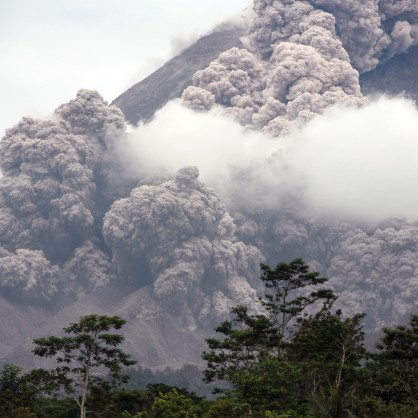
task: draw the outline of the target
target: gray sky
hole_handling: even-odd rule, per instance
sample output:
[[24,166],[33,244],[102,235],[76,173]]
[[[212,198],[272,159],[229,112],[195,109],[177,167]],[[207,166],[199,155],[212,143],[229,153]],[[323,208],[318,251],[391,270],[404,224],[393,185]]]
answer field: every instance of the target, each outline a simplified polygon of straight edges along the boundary
[[240,13],[251,4],[248,0],[47,0],[0,0],[0,136],[24,115],[47,116],[60,104],[73,98],[79,88],[96,89],[110,102],[129,87],[157,68],[178,51],[179,47],[212,28],[215,24]]

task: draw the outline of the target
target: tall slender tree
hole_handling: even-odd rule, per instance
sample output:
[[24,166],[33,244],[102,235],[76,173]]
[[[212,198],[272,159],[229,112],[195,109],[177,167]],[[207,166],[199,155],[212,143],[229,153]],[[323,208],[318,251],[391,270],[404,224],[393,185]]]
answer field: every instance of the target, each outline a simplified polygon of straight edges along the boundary
[[79,322],[71,324],[63,330],[66,336],[62,337],[53,336],[35,339],[33,343],[37,346],[33,349],[34,354],[43,357],[54,358],[58,364],[56,368],[50,371],[50,378],[56,382],[58,386],[63,388],[69,395],[73,396],[80,409],[80,418],[86,418],[86,400],[92,385],[98,385],[108,387],[113,387],[120,383],[125,382],[127,378],[121,374],[123,366],[129,366],[136,363],[129,354],[124,353],[118,346],[123,342],[125,336],[110,331],[121,329],[127,321],[117,316],[106,316],[94,314],[79,318]]

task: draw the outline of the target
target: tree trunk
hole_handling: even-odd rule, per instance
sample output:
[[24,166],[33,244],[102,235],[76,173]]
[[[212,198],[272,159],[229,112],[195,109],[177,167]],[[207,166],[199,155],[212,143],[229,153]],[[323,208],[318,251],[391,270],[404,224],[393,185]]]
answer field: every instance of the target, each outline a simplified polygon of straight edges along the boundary
[[86,418],[86,406],[85,406],[87,394],[88,385],[89,381],[89,361],[86,368],[86,369],[84,381],[84,385],[82,397],[80,405],[80,418]]

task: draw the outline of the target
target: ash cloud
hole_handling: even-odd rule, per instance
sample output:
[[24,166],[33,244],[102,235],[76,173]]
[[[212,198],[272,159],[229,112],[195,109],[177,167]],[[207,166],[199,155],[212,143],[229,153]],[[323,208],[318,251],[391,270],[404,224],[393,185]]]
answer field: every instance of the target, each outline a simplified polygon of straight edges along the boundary
[[248,50],[234,48],[224,52],[205,69],[197,72],[193,78],[193,85],[183,92],[184,104],[196,110],[209,110],[214,102],[225,107],[227,112],[233,114],[242,125],[264,131],[274,136],[286,135],[296,126],[302,125],[324,111],[329,105],[342,104],[361,106],[366,104],[359,87],[359,72],[371,71],[381,62],[396,54],[404,52],[418,43],[418,6],[416,2],[405,1],[401,2],[369,0],[360,3],[356,0],[350,1],[312,0],[302,1],[254,0],[254,17],[250,26],[249,39],[251,46]]
[[75,99],[59,107],[49,121],[26,118],[8,131],[0,144],[1,167],[3,176],[0,180],[0,290],[4,295],[34,303],[52,303],[63,296],[71,301],[82,295],[119,282],[135,289],[150,285],[156,298],[165,308],[181,317],[188,327],[208,325],[214,320],[224,319],[231,307],[239,303],[255,306],[256,296],[254,278],[258,276],[258,264],[263,258],[258,249],[247,245],[237,239],[233,220],[218,196],[198,180],[199,172],[195,167],[178,167],[170,173],[152,172],[146,164],[137,169],[132,169],[139,161],[127,163],[127,139],[123,115],[116,107],[108,105],[96,91],[81,90]]
[[[327,106],[337,103],[360,105],[364,104],[359,85],[359,73],[351,66],[349,56],[336,34],[336,20],[331,14],[318,9],[306,2],[255,1],[254,5],[255,17],[250,28],[249,39],[253,47],[252,51],[234,48],[223,53],[205,69],[197,72],[193,78],[194,86],[184,90],[183,99],[185,104],[196,110],[208,110],[212,101],[225,107],[227,112],[233,114],[242,125],[264,131],[274,136],[278,136],[288,133],[293,127],[304,123],[322,112]],[[198,95],[198,89],[204,90]]]
[[370,312],[368,321],[373,323],[373,329],[379,329],[386,324],[387,318],[393,323],[404,321],[409,317],[418,297],[418,264],[416,260],[418,236],[418,224],[408,224],[397,221],[392,221],[373,230],[366,231],[359,228],[351,228],[342,234],[336,247],[332,252],[327,273],[332,279],[332,283],[336,291],[340,296],[340,302],[345,312]]
[[93,291],[106,286],[113,281],[118,280],[113,271],[112,264],[109,255],[104,252],[96,245],[92,242],[88,240],[75,249],[70,259],[62,266],[62,273],[65,278],[63,285],[63,292],[71,296],[78,296],[78,293],[82,293]]
[[13,297],[31,303],[43,303],[46,301],[51,301],[58,292],[58,276],[59,270],[57,266],[52,265],[50,261],[46,259],[42,251],[31,250],[27,249],[18,249],[14,252],[8,251],[0,247],[0,290]]
[[[196,318],[204,324],[225,316],[230,308],[238,303],[254,304],[256,297],[255,291],[250,284],[256,276],[258,265],[262,258],[261,253],[255,247],[247,246],[237,240],[234,233],[235,227],[234,222],[219,198],[212,190],[207,188],[198,180],[199,172],[196,167],[185,167],[180,169],[173,180],[152,186],[145,185],[134,189],[127,198],[116,201],[104,218],[103,234],[106,242],[112,250],[119,277],[123,280],[133,281],[140,285],[152,283],[155,295],[174,313],[183,314],[191,310],[192,318]],[[188,325],[195,327],[194,320]]]
[[[252,25],[251,34],[254,44],[264,58],[269,58],[274,50],[274,46],[283,41],[287,42],[293,38],[305,38],[315,42],[322,49],[340,42],[347,52],[354,67],[361,72],[368,71],[376,67],[378,63],[417,44],[418,4],[412,0],[399,1],[393,0],[368,0],[360,2],[356,0],[310,0],[293,2],[288,1],[254,0],[254,9],[257,15]],[[321,34],[328,30],[333,40],[326,44],[321,41]]]
[[94,148],[83,137],[72,134],[68,125],[64,122],[41,121],[25,118],[17,125],[8,131],[0,143],[1,168],[3,175],[0,185],[2,215],[1,230],[2,244],[9,248],[26,248],[42,250],[53,259],[58,259],[73,240],[82,240],[93,226],[93,195],[95,187],[93,182]]
[[[73,257],[79,258],[76,248],[88,246],[91,257],[88,261],[86,252],[79,266],[80,270],[101,270],[105,256],[86,243],[92,239],[101,241],[96,234],[97,227],[103,221],[97,217],[99,203],[103,205],[100,188],[106,181],[102,179],[105,170],[107,153],[112,147],[112,141],[117,141],[126,127],[121,110],[113,106],[109,106],[97,92],[81,89],[75,99],[59,107],[50,120],[38,120],[31,118],[24,118],[15,126],[7,131],[0,143],[0,167],[3,175],[0,181],[0,248],[2,252],[2,271],[0,275],[0,287],[7,289],[13,288],[14,294],[31,295],[37,300],[44,298],[47,302],[57,293],[68,287],[73,273],[71,263],[62,271],[61,266]],[[19,263],[26,267],[17,274]],[[97,276],[93,274],[89,280],[94,281]],[[77,278],[83,280],[81,273]],[[100,182],[95,181],[100,177]]]
[[392,55],[406,50],[417,42],[417,3],[408,1],[383,1],[349,2],[320,0],[302,1],[256,0],[247,49],[234,48],[223,53],[204,70],[195,73],[192,85],[182,94],[185,106],[173,101],[158,112],[153,121],[126,134],[121,110],[107,104],[96,91],[81,90],[74,100],[59,107],[49,121],[26,118],[7,132],[0,145],[0,291],[6,296],[36,303],[51,302],[62,294],[71,300],[109,285],[134,290],[145,288],[144,294],[191,329],[210,326],[227,316],[230,308],[239,303],[255,306],[259,260],[271,263],[299,256],[329,277],[346,311],[371,310],[369,324],[380,327],[383,320],[404,318],[416,299],[418,201],[410,190],[416,190],[418,145],[416,139],[418,111],[412,103],[402,99],[365,100],[359,88],[359,72],[369,70]]
[[[132,156],[136,154],[141,166],[146,159],[148,170],[165,170],[171,172],[177,168],[174,161],[206,167],[201,173],[205,183],[215,188],[227,206],[236,226],[234,235],[238,241],[257,248],[270,263],[302,256],[310,265],[330,278],[330,284],[339,296],[338,305],[347,314],[367,312],[367,330],[377,330],[389,322],[398,323],[406,319],[415,305],[418,268],[416,243],[418,218],[418,201],[411,191],[416,189],[418,142],[415,134],[418,129],[418,110],[414,103],[406,99],[381,97],[361,107],[333,105],[304,125],[279,138],[241,127],[217,105],[211,111],[192,114],[177,103],[171,103],[159,112],[149,125],[141,126],[132,132]],[[226,306],[225,295],[214,292],[212,297],[213,309]],[[180,270],[183,277],[187,277],[186,270]]]

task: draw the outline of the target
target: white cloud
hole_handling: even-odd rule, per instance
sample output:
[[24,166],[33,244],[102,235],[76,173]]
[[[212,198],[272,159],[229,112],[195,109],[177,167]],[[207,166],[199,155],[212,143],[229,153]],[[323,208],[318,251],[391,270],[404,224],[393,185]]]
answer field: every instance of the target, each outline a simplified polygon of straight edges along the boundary
[[141,170],[159,172],[163,170],[174,173],[183,166],[196,165],[200,171],[200,180],[223,190],[217,190],[224,194],[230,185],[233,174],[235,170],[254,165],[257,160],[265,160],[277,147],[277,142],[259,132],[247,131],[230,117],[226,116],[222,108],[215,108],[209,113],[198,113],[183,106],[177,100],[170,102],[162,109],[156,113],[155,118],[152,122],[134,129],[130,135],[130,141],[136,161]]
[[382,98],[361,109],[333,108],[307,125],[298,137],[292,161],[296,171],[305,177],[307,188],[307,197],[316,210],[330,214],[337,213],[369,220],[379,220],[398,216],[418,220],[418,196],[415,192],[418,188],[418,111],[415,104],[402,98],[394,99]]
[[393,217],[403,217],[418,221],[418,194],[414,192],[418,187],[418,110],[412,102],[400,98],[396,99],[381,98],[360,109],[336,107],[330,109],[298,131],[287,137],[274,139],[258,132],[246,131],[239,125],[216,109],[208,113],[196,113],[173,101],[158,112],[154,121],[133,131],[131,138],[138,166],[145,170],[160,170],[164,168],[173,172],[186,165],[197,165],[201,172],[200,179],[212,186],[232,205],[249,205],[280,210],[297,202],[305,205],[305,209],[321,216],[334,216],[369,221],[378,221]]

